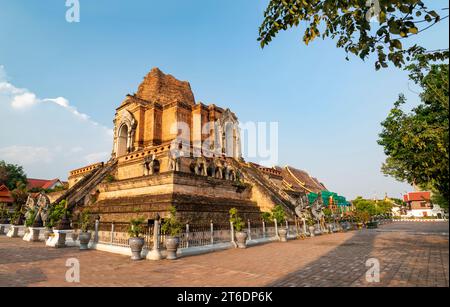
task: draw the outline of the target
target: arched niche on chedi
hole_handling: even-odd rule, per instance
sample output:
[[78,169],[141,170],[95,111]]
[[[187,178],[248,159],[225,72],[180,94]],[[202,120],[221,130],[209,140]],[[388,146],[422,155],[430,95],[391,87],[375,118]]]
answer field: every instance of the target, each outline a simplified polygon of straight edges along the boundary
[[114,138],[114,153],[115,157],[123,156],[133,151],[133,146],[134,138],[136,130],[137,122],[134,117],[127,109],[123,110],[115,121]]
[[226,109],[221,116],[216,122],[217,127],[215,137],[215,141],[214,143],[218,145],[215,149],[221,153],[228,157],[232,157],[236,159],[241,158],[241,144],[239,122],[235,114],[228,109]]

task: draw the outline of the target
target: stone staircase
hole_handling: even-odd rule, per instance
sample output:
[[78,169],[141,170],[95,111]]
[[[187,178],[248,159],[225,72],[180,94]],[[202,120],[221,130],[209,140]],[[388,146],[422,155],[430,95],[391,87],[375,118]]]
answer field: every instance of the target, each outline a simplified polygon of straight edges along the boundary
[[67,208],[72,209],[83,202],[86,195],[91,191],[109,174],[114,170],[117,165],[117,160],[113,159],[115,160],[111,160],[102,166],[94,170],[88,174],[69,189],[62,195],[54,201],[54,204],[57,204],[66,198],[68,204]]
[[283,206],[288,214],[294,216],[295,214],[294,199],[268,179],[264,175],[263,173],[250,163],[242,163],[233,159],[232,164],[240,170],[245,180],[262,187],[271,198],[276,203]]

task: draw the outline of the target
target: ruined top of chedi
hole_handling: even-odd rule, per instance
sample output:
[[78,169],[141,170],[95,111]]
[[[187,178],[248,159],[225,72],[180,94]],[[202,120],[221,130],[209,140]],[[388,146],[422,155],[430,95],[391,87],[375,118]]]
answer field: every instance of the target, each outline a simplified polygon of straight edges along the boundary
[[139,98],[147,101],[154,102],[164,105],[176,102],[182,102],[191,105],[195,105],[195,99],[189,83],[190,82],[177,80],[176,78],[171,75],[163,73],[160,69],[155,67],[145,76],[143,81],[139,86],[136,95]]

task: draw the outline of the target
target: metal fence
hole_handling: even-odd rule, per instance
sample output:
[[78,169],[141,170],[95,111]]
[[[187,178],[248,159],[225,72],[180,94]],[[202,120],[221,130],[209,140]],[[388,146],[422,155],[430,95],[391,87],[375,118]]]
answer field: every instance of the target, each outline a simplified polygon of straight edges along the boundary
[[276,235],[276,230],[275,223],[273,222],[267,222],[266,224],[265,231],[266,237],[275,237]]
[[264,221],[258,221],[250,222],[252,221],[247,221],[247,226],[246,228],[249,240],[253,240],[258,239],[265,238],[266,235],[265,230],[266,229]]
[[[226,243],[232,241],[232,225],[229,223],[211,223],[202,224],[185,224],[180,235],[180,248],[186,248],[213,245],[213,244]],[[129,247],[128,241],[130,237],[127,231],[129,226],[129,223],[107,222],[102,222],[96,221],[95,234],[92,239],[99,243],[116,246]],[[248,220],[243,229],[248,235],[247,240],[253,240],[276,237],[276,227],[274,221],[252,221]],[[144,225],[142,235],[145,242],[144,248],[151,250],[154,245],[155,232],[154,225]],[[282,227],[288,227],[288,236],[297,236],[299,231],[297,223],[293,221],[284,223]],[[164,244],[166,236],[162,231],[159,224],[158,235],[160,248],[165,249]]]
[[287,226],[288,233],[286,234],[289,236],[299,236],[300,234],[299,223],[298,225],[297,220],[293,221],[288,221],[286,222]]
[[[95,227],[95,231],[96,235],[91,238],[91,240],[95,240],[100,243],[116,246],[120,246],[129,247],[129,239],[130,237],[128,233],[129,223],[117,222],[97,222]],[[153,226],[149,226],[145,225],[142,229],[143,234],[142,234],[145,243],[144,248],[153,248],[153,241],[154,233]],[[163,236],[159,236],[162,243],[163,241]]]
[[230,242],[231,238],[231,225],[230,223],[226,223],[220,224],[215,222],[212,226],[213,234],[213,238],[212,242],[213,244]]
[[[118,246],[125,246],[125,247],[129,246],[128,242],[129,236],[127,232],[129,223],[115,223],[99,222],[96,224],[97,242],[102,243]],[[93,240],[96,238],[92,238]]]

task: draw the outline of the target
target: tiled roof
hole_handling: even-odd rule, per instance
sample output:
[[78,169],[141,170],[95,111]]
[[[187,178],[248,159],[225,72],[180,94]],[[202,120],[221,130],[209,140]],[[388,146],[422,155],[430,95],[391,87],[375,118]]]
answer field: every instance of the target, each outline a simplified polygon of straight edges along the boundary
[[429,201],[431,198],[431,192],[427,191],[422,191],[418,192],[410,192],[404,195],[404,200],[405,202],[412,201]]
[[322,190],[327,190],[327,189],[322,182],[320,182],[317,178],[313,177],[311,177],[316,183],[317,184],[321,187],[322,187]]
[[311,192],[317,193],[323,190],[327,190],[326,187],[315,178],[310,176],[306,171],[301,170],[291,167],[292,166],[280,167],[277,166],[273,168],[280,172],[281,172],[283,178],[283,182],[288,189],[291,190],[308,193]]
[[13,203],[14,201],[8,188],[4,185],[0,185],[0,203]]
[[[317,193],[321,191],[326,189],[317,179],[315,180],[305,171],[291,167],[292,166],[287,166],[283,169],[285,169],[292,179],[298,183],[298,185],[302,186],[311,191]],[[287,178],[284,179],[288,180]]]
[[[284,167],[275,166],[271,169],[275,170],[276,174],[279,176],[281,175],[285,189],[301,192],[309,193],[310,192],[318,193],[319,192],[328,189],[316,178],[311,176],[305,171],[288,166]],[[250,162],[252,165],[257,168],[264,172],[267,172],[268,168],[262,166],[258,164]]]
[[27,181],[28,181],[27,186],[28,189],[38,188],[47,189],[51,188],[55,183],[60,182],[60,180],[56,178],[56,179],[47,180],[43,179],[38,179],[28,178]]
[[283,178],[283,179],[285,183],[289,188],[290,189],[298,191],[308,192],[303,185],[294,179],[289,173],[286,168],[277,167],[277,170],[281,171]]

